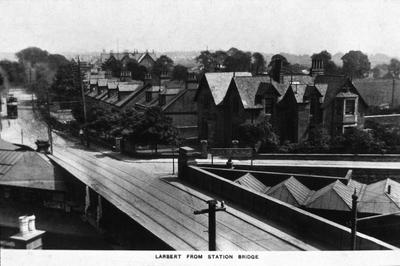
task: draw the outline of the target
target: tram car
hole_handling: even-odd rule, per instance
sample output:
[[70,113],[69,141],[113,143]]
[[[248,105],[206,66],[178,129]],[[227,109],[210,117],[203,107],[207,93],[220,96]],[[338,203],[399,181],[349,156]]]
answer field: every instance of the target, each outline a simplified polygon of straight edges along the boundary
[[7,109],[7,117],[11,119],[15,119],[18,118],[18,100],[17,98],[12,95],[14,94],[9,94],[6,99]]

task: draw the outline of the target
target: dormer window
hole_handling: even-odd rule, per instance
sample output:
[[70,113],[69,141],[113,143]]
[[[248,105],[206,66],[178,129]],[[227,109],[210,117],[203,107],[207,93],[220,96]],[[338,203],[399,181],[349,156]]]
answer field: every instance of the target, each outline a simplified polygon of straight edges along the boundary
[[345,102],[345,115],[354,115],[355,113],[356,99],[346,99]]
[[151,91],[147,91],[146,94],[146,102],[150,102],[152,99],[152,92]]

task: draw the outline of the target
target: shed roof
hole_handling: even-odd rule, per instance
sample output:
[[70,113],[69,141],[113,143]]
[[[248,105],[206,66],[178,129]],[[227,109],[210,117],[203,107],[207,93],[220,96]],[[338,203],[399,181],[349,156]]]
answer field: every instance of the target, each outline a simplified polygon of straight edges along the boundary
[[[371,184],[367,185],[363,194],[360,200],[359,209],[360,212],[383,214],[391,213],[400,211],[400,183],[388,178]],[[389,185],[390,187],[390,194],[389,191]]]
[[41,189],[46,190],[57,190],[61,191],[65,190],[65,184],[63,178],[54,171],[54,167],[44,155],[34,151],[8,150],[0,150],[0,185]]
[[292,196],[296,201],[296,206],[304,205],[305,202],[312,192],[312,191],[292,176],[291,177],[276,185],[270,189],[268,190],[266,194],[274,197],[279,199],[280,200],[285,201],[285,198],[282,197],[282,190],[287,190]]
[[269,187],[266,186],[260,181],[250,173],[248,173],[235,180],[234,182],[252,190],[256,191],[260,193],[264,193],[268,191]]
[[336,210],[342,210],[347,211],[351,209],[352,200],[351,195],[352,197],[353,192],[349,186],[344,185],[341,181],[337,180],[329,185],[322,188],[314,193],[307,201],[305,205],[310,208],[314,208]]

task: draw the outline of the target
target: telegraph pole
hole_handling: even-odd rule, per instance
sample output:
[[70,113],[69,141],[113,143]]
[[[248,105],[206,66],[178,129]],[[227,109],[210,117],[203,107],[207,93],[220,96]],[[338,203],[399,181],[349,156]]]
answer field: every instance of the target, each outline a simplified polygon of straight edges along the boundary
[[215,251],[216,249],[216,212],[219,211],[226,211],[226,207],[225,209],[224,204],[223,200],[221,203],[221,207],[216,208],[217,204],[217,200],[212,199],[214,200],[211,200],[207,201],[208,205],[208,209],[198,210],[200,211],[194,211],[194,214],[197,215],[207,213],[209,214],[208,225],[209,246],[209,251]]
[[50,154],[53,154],[53,145],[52,132],[50,118],[51,120],[50,106],[50,102],[49,89],[47,86],[47,108],[48,120],[47,122],[48,136],[50,147]]
[[84,118],[84,122],[85,128],[84,126],[84,131],[86,138],[86,144],[88,148],[89,146],[89,139],[88,132],[86,127],[87,121],[87,117],[86,104],[84,90],[82,83],[82,80],[80,66],[80,59],[78,55],[78,79],[79,85],[81,92],[82,101]]
[[356,240],[357,222],[357,201],[358,197],[356,193],[356,188],[352,196],[352,201],[351,220],[351,250],[356,250]]

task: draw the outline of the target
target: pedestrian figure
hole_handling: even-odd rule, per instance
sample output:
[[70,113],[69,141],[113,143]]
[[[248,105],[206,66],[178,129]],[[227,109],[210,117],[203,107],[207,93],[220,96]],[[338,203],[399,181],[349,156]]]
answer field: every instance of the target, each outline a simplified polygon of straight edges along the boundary
[[230,157],[226,163],[227,168],[231,168],[232,170],[233,166],[232,157]]

